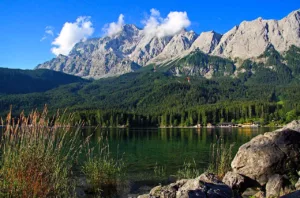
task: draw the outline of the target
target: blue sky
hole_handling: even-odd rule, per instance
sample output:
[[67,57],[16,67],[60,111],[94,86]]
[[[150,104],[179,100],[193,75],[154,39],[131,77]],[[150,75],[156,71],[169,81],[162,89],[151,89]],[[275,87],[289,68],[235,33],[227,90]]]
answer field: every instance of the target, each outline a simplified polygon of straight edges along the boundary
[[[141,22],[150,13],[150,9],[154,8],[160,11],[161,17],[165,18],[171,11],[187,12],[188,18],[192,24],[187,28],[198,32],[213,30],[220,33],[224,33],[244,20],[252,20],[261,17],[268,19],[281,19],[292,11],[296,10],[300,8],[299,0],[258,0],[249,2],[238,0],[231,1],[213,0],[208,1],[194,0],[174,0],[170,1],[154,0],[147,1],[143,0],[121,0],[107,1],[78,0],[74,1],[68,0],[0,0],[0,21],[1,26],[0,37],[0,67],[32,69],[38,64],[49,60],[55,56],[51,51],[52,46],[51,44],[58,35],[66,22],[75,22],[79,16],[91,16],[88,20],[92,23],[93,33],[90,37],[98,37],[104,34],[102,30],[104,25],[118,20],[121,12],[124,16],[125,23],[135,24],[140,27],[144,27]],[[46,26],[51,32],[45,33]],[[53,32],[53,36],[49,33]]]

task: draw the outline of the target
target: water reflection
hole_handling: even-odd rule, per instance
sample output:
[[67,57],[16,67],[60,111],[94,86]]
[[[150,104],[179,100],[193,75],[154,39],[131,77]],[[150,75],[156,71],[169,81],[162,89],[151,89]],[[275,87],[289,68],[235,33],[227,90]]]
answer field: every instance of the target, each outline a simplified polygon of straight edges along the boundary
[[216,142],[218,138],[222,137],[225,143],[235,143],[234,152],[236,152],[240,145],[250,140],[251,138],[267,131],[273,130],[269,128],[224,128],[202,129],[177,129],[179,128],[167,129],[99,129],[88,128],[84,130],[89,134],[94,133],[93,139],[96,140],[100,135],[105,136],[108,140],[112,154],[115,155],[123,153],[128,167],[128,179],[132,181],[137,181],[143,178],[147,178],[146,175],[153,174],[153,169],[156,164],[167,167],[166,170],[168,176],[176,173],[176,172],[184,162],[195,160],[200,168],[206,169],[208,165],[209,153],[210,145]]

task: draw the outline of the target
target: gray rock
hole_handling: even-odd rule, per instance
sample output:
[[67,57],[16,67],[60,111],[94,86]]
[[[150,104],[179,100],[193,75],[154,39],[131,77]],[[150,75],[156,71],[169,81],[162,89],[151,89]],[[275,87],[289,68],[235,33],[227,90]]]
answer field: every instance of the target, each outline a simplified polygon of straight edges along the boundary
[[300,120],[295,120],[290,123],[284,126],[283,129],[290,129],[295,131],[300,132]]
[[[255,195],[262,194],[262,193],[265,194],[258,188],[247,188],[242,194],[241,196],[244,198],[253,197],[255,197]],[[264,195],[263,196],[264,198]]]
[[255,198],[265,198],[265,193],[262,191],[257,192],[255,195],[252,196]]
[[231,189],[236,190],[240,193],[243,193],[247,188],[256,186],[256,185],[255,181],[251,180],[251,179],[234,172],[230,171],[231,172],[227,172],[222,181],[231,188]]
[[230,187],[218,180],[216,176],[212,174],[205,173],[195,179],[181,180],[166,186],[158,186],[152,189],[149,196],[155,198],[178,198],[201,197],[232,197],[233,193]]
[[136,198],[150,198],[150,195],[149,194],[143,194],[145,195],[140,195]]
[[262,186],[266,184],[271,176],[275,174],[278,174],[282,175],[287,174],[294,174],[295,170],[299,170],[300,155],[299,151],[300,149],[300,133],[289,129],[283,129],[283,130],[267,133],[258,136],[254,138],[249,142],[241,146],[233,161],[231,165],[234,172],[243,175],[252,179],[258,182]]
[[195,178],[197,179],[193,179],[187,180],[187,181],[183,186],[178,189],[176,193],[176,197],[180,197],[185,198],[183,197],[188,197],[188,193],[189,191],[198,189],[202,188],[203,185],[200,182],[199,178]]
[[161,186],[158,186],[154,187],[152,190],[151,188],[150,195],[151,196],[156,197],[160,197],[161,191],[162,193],[163,187]]
[[204,173],[200,175],[197,179],[198,180],[202,183],[207,183],[220,184],[222,183],[216,175],[211,173]]
[[190,49],[190,50],[194,50],[198,48],[200,50],[203,52],[208,54],[212,52],[219,43],[222,37],[222,35],[217,33],[213,31],[208,31],[210,32],[202,32],[200,35],[194,42]]
[[205,191],[204,193],[203,190],[192,190],[188,192],[188,196],[189,198],[202,197],[206,197]]
[[239,58],[244,59],[257,57],[263,53],[267,47],[271,44],[274,46],[277,51],[282,52],[287,51],[291,43],[297,46],[300,46],[300,9],[291,13],[286,17],[280,20],[265,20],[261,18],[251,21],[244,21],[239,25],[233,28],[228,32],[224,34],[221,40],[218,45],[212,53],[212,54],[220,56],[235,58]]
[[272,197],[279,197],[280,195],[280,193],[283,188],[284,183],[284,179],[283,176],[276,174],[269,178],[269,180],[266,185],[266,196],[267,198]]
[[195,197],[199,197],[216,198],[229,198],[233,197],[233,195],[232,191],[229,187],[229,186],[222,184],[211,184],[207,183],[202,189],[192,190],[191,189],[188,193],[188,197],[190,198]]

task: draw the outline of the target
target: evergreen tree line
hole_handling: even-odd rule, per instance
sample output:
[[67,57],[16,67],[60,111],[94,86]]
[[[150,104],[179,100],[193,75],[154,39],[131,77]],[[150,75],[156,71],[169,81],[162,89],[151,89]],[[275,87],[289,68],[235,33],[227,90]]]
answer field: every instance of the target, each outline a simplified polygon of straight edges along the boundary
[[238,124],[257,122],[263,125],[270,124],[281,124],[289,122],[296,119],[300,119],[300,103],[294,103],[291,105],[285,105],[269,102],[238,102],[233,104],[227,103],[222,103],[211,105],[204,105],[189,109],[189,110],[180,112],[174,111],[170,111],[159,114],[138,114],[115,111],[99,110],[91,110],[77,111],[75,114],[75,121],[83,120],[85,124],[90,126],[113,127],[185,127],[194,126],[198,124],[205,126],[209,123],[215,125],[227,122]]

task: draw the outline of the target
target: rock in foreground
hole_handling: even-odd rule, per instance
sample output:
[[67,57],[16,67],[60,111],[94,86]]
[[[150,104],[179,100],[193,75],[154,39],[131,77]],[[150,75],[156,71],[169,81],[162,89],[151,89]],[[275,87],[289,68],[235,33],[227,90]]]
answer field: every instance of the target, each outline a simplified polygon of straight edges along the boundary
[[205,173],[194,179],[188,179],[180,180],[167,186],[158,186],[154,188],[150,191],[150,194],[146,195],[139,196],[139,198],[180,198],[197,197],[201,197],[206,198],[204,197],[226,198],[234,196],[231,188],[220,181],[218,179],[214,174]]
[[221,183],[214,174],[205,173],[195,179],[181,180],[164,187],[158,186],[151,190],[150,194],[141,196],[141,198],[177,198],[200,197],[220,197],[222,198],[241,197],[244,191],[248,191],[254,188],[258,193],[247,196],[256,197],[279,197],[288,193],[289,195],[283,197],[299,197],[299,191],[289,194],[297,189],[300,189],[300,180],[297,171],[300,171],[300,121],[294,121],[281,129],[258,136],[254,138],[249,142],[240,147],[231,165],[232,171],[227,172]]
[[300,133],[294,130],[288,128],[284,128],[284,129],[273,132],[265,133],[264,135],[260,135],[254,138],[249,142],[240,147],[238,152],[232,162],[232,168],[235,173],[248,177],[258,182],[262,186],[268,183],[269,178],[276,174],[283,175],[297,175],[296,170],[299,170],[300,166]]

